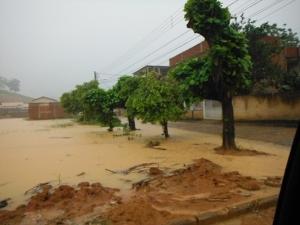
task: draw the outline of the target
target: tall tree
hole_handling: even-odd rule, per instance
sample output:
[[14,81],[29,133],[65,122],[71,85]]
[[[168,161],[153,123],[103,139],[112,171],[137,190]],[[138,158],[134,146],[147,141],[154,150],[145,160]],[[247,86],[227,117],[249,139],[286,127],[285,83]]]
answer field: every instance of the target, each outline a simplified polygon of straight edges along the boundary
[[140,79],[140,83],[138,87],[134,92],[128,99],[126,106],[128,108],[134,110],[138,118],[142,119],[144,122],[159,123],[161,124],[165,138],[169,138],[168,125],[168,121],[175,121],[180,118],[184,111],[183,97],[180,91],[177,87],[174,80],[163,78],[159,79],[153,74],[148,74]]
[[123,75],[125,76],[120,77],[118,81],[113,88],[117,96],[118,100],[118,107],[126,108],[126,112],[128,120],[129,129],[132,130],[136,130],[135,119],[135,114],[134,110],[126,107],[126,103],[128,99],[134,92],[138,87],[139,83],[139,77],[133,76],[129,76]]
[[234,116],[232,102],[232,98],[235,94],[244,89],[248,89],[251,84],[249,74],[251,67],[251,59],[248,52],[247,40],[245,36],[236,29],[230,24],[231,16],[227,8],[224,8],[220,2],[216,0],[188,0],[185,6],[185,17],[188,21],[188,27],[193,29],[194,32],[204,36],[209,45],[210,49],[205,57],[198,59],[189,61],[179,68],[176,68],[170,73],[176,78],[181,81],[190,80],[190,83],[182,82],[186,85],[185,89],[199,90],[198,95],[203,98],[208,99],[212,99],[220,101],[222,105],[223,129],[223,139],[222,148],[225,150],[237,150],[235,139],[235,135]]

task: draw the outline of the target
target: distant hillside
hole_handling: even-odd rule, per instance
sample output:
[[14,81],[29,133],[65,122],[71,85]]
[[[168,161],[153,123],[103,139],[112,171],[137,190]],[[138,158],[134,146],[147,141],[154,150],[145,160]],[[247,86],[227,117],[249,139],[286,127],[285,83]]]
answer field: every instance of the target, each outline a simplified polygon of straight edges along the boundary
[[26,103],[30,102],[33,98],[19,94],[12,92],[4,90],[0,90],[0,102],[22,102]]

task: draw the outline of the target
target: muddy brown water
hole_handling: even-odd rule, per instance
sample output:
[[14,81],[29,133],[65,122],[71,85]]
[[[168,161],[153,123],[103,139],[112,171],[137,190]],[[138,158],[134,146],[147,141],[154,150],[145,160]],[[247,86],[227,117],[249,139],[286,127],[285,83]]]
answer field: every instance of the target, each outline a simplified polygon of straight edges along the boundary
[[[82,181],[95,182],[100,182],[105,186],[121,189],[121,193],[127,193],[133,183],[147,177],[145,173],[134,172],[127,175],[114,174],[106,170],[119,171],[143,163],[156,163],[163,168],[175,169],[190,163],[195,159],[203,157],[211,160],[223,166],[227,171],[238,170],[243,174],[261,178],[267,176],[279,176],[283,173],[288,154],[287,147],[267,143],[244,140],[238,140],[243,147],[252,148],[274,154],[273,156],[241,157],[216,155],[212,149],[220,144],[220,136],[186,131],[175,129],[170,129],[171,139],[166,141],[159,135],[161,131],[159,126],[138,124],[142,129],[130,138],[121,135],[123,130],[117,130],[113,134],[98,126],[90,126],[74,124],[69,120],[30,121],[22,119],[0,119],[0,199],[12,198],[7,209],[11,209],[25,202],[31,196],[23,194],[28,190],[41,183],[49,182],[54,186],[61,184],[67,184],[74,185]],[[145,147],[148,140],[160,140],[163,150],[157,150]]]

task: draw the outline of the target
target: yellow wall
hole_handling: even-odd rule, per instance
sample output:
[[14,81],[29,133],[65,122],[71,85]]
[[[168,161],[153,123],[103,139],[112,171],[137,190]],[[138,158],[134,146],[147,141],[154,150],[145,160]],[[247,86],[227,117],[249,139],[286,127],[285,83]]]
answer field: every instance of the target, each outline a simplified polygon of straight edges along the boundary
[[203,111],[201,110],[193,110],[195,111],[190,110],[188,111],[187,111],[185,115],[184,114],[183,119],[203,119]]
[[273,96],[264,97],[252,96],[240,96],[234,97],[233,103],[235,118],[235,120],[300,120],[300,97],[287,100],[277,95]]

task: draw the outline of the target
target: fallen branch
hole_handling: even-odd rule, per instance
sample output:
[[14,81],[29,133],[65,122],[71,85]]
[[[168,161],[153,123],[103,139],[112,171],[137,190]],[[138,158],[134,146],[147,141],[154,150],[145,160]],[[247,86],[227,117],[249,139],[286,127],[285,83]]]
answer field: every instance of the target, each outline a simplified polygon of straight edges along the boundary
[[154,165],[160,166],[157,164],[159,163],[144,163],[137,165],[133,166],[128,169],[122,172],[125,174],[128,174],[135,170],[139,168],[143,168],[148,167]]
[[140,169],[144,169],[146,168],[154,165],[159,166],[159,164],[157,163],[141,163],[143,164],[139,164],[131,167],[125,170],[118,171],[114,171],[106,168],[105,170],[114,174],[120,174],[127,175],[135,170]]
[[111,170],[106,168],[105,170],[114,174],[117,174],[118,172]]
[[41,183],[26,191],[25,192],[24,194],[26,195],[31,192],[31,193],[35,193],[39,191],[39,189],[40,191],[42,187],[49,184],[51,182],[49,181],[50,182]]

